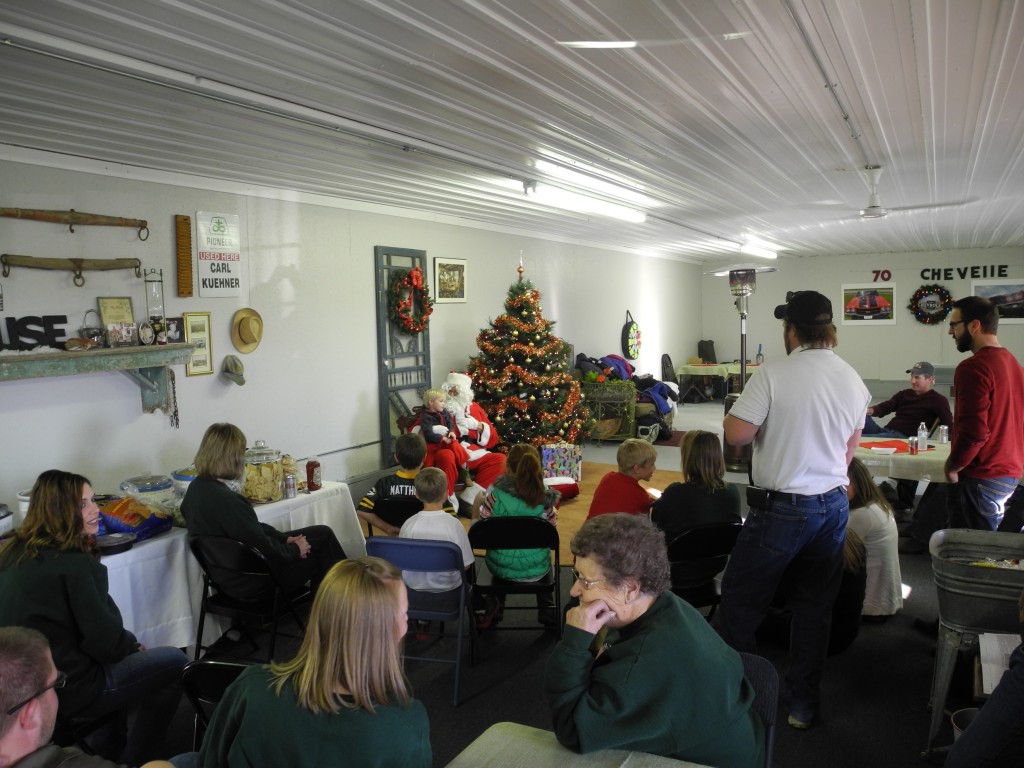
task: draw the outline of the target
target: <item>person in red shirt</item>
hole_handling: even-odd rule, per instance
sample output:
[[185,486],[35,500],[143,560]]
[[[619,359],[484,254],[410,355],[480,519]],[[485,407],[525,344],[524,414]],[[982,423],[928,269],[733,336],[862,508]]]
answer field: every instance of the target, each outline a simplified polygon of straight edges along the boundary
[[633,438],[625,440],[618,449],[616,457],[619,469],[604,475],[593,496],[587,519],[603,514],[614,513],[624,513],[649,516],[651,505],[654,499],[638,481],[649,481],[654,472],[657,455],[656,449],[649,443],[643,440]]
[[998,312],[990,300],[971,295],[954,303],[948,330],[960,352],[972,351],[972,356],[958,364],[954,376],[955,406],[950,452],[945,467],[946,478],[952,483],[959,483],[959,493],[969,527],[995,531],[1002,520],[1006,504],[1024,470],[1024,370],[1010,352],[999,344],[997,336]]

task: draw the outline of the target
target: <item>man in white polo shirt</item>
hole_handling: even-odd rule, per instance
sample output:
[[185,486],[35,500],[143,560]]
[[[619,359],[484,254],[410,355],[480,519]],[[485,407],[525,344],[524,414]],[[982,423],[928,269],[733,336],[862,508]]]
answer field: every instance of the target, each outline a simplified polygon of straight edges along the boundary
[[752,485],[748,490],[749,512],[723,579],[718,627],[724,639],[737,651],[756,652],[755,634],[785,572],[792,619],[790,650],[791,662],[785,679],[789,698],[789,724],[796,728],[809,728],[819,715],[820,681],[827,648],[832,606],[841,580],[843,547],[848,516],[847,471],[862,431],[870,394],[855,370],[832,351],[837,341],[830,300],[813,290],[787,294],[787,303],[775,308],[775,317],[782,320],[787,358],[761,365],[723,422],[726,439],[733,445],[753,444]]

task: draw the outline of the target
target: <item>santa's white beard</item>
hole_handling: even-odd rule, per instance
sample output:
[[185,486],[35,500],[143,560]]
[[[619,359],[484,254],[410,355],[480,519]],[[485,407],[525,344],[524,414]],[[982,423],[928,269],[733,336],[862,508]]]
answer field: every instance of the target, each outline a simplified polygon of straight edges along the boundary
[[453,414],[460,415],[466,414],[473,400],[473,395],[471,391],[468,396],[460,393],[459,397],[448,396],[445,402],[445,409]]

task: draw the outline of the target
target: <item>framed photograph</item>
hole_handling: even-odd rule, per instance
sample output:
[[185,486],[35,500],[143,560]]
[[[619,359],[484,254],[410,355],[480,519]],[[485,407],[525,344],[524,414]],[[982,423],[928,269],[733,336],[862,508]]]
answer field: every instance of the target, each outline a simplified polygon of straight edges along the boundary
[[190,358],[186,363],[186,372],[187,376],[213,374],[213,360],[210,333],[211,324],[209,312],[184,313],[182,318],[184,325],[185,341],[196,346]]
[[98,297],[97,302],[102,323],[105,328],[115,324],[135,324],[131,297]]
[[1000,325],[1005,324],[1024,324],[1024,279],[1004,278],[990,279],[971,280],[971,291],[973,295],[989,299],[998,308]]
[[881,325],[896,325],[894,306],[895,283],[865,283],[863,284],[842,284],[842,300],[843,306],[842,325],[872,326]]
[[434,265],[435,303],[463,303],[467,302],[466,281],[467,260],[459,259],[454,259],[434,258]]
[[166,327],[166,335],[168,343],[185,343],[185,338],[184,317],[170,317],[165,319]]

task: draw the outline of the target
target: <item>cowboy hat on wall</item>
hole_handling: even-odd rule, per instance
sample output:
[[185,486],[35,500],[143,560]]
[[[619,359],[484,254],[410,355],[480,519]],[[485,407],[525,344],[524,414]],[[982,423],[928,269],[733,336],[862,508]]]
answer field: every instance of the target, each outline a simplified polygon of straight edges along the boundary
[[263,323],[260,314],[252,308],[244,308],[237,311],[233,317],[231,327],[231,338],[234,346],[241,353],[246,354],[255,350],[261,342],[263,331]]

